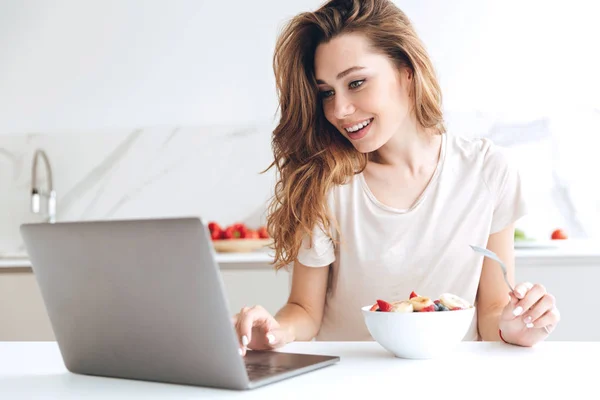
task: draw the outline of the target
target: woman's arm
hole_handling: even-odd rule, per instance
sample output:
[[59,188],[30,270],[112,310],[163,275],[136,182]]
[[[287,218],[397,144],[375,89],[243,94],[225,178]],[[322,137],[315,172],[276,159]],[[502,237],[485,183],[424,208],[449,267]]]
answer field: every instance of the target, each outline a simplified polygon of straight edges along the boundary
[[286,305],[275,315],[275,319],[280,323],[281,328],[287,330],[293,339],[297,341],[308,341],[316,336],[320,328],[323,316],[328,279],[329,267],[308,267],[296,261],[293,268],[291,293]]
[[315,337],[320,329],[324,308],[328,279],[329,267],[309,267],[296,262],[293,269],[291,292],[287,304],[274,316],[261,306],[245,307],[232,318],[240,341],[240,354],[245,355],[247,349],[261,350],[278,348],[292,341],[308,341]]
[[[510,300],[509,294],[510,290],[505,283],[501,267],[493,260],[486,257],[484,259],[477,296],[478,320],[479,333],[484,341],[497,341],[501,340],[499,334],[499,326],[500,316]],[[507,269],[507,279],[514,288],[515,274],[514,237],[514,223],[503,230],[489,236],[487,248],[495,253],[504,263]]]

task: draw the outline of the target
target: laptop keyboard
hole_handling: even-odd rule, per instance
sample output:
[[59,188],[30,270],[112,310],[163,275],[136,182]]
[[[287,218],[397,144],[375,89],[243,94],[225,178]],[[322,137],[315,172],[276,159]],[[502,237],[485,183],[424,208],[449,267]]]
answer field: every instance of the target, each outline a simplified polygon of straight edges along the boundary
[[270,365],[250,363],[246,363],[246,367],[248,374],[249,379],[254,380],[270,376],[292,370],[293,369],[288,367],[282,366]]

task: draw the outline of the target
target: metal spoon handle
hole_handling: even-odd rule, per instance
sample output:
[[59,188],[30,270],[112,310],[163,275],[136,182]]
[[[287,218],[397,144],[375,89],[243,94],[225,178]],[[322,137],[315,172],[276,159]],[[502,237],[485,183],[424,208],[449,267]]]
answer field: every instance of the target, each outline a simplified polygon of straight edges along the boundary
[[487,249],[472,245],[469,246],[474,250],[474,251],[484,255],[485,256],[499,263],[500,267],[502,268],[503,276],[504,279],[508,287],[510,288],[511,292],[514,292],[514,289],[510,283],[507,278],[507,271],[506,267],[499,257],[494,253],[491,251]]
[[[508,287],[510,288],[511,292],[515,291],[511,284],[509,282],[507,278],[507,271],[506,267],[499,257],[493,252],[487,249],[472,245],[470,246],[474,251],[483,255],[495,261],[499,264],[501,268],[503,273],[503,277]],[[548,327],[544,325],[544,329],[548,334],[550,333]]]

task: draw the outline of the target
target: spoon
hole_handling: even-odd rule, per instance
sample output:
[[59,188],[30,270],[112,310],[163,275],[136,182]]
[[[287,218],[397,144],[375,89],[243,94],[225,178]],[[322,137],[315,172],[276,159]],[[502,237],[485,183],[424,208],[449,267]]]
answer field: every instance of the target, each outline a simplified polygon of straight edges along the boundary
[[[504,279],[508,287],[510,288],[511,292],[515,291],[511,284],[509,282],[507,278],[507,271],[506,267],[499,257],[493,252],[487,249],[472,245],[470,246],[474,251],[483,255],[497,262],[500,266],[502,270]],[[549,330],[547,326],[544,326],[544,330],[549,334]]]

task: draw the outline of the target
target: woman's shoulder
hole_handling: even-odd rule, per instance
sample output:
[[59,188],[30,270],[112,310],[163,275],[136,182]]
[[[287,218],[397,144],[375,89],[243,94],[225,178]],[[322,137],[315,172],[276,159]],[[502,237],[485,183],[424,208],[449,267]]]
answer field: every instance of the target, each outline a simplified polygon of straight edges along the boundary
[[341,203],[348,203],[352,201],[356,198],[356,192],[362,188],[361,182],[362,176],[362,172],[356,172],[355,174],[347,178],[347,180],[343,183],[336,184],[332,184],[328,191],[326,197],[330,207],[335,207]]
[[477,157],[488,152],[496,147],[492,140],[486,137],[463,135],[455,133],[448,133],[447,136],[450,147],[464,155],[471,157]]
[[508,148],[496,144],[490,138],[482,137],[472,137],[456,135],[452,135],[450,141],[450,149],[455,155],[454,159],[463,164],[463,170],[476,171],[480,177],[486,184],[490,188],[500,185],[512,176],[516,176],[519,172],[515,163],[511,159],[510,152]]
[[484,137],[479,137],[456,134],[448,134],[449,150],[452,154],[457,155],[460,160],[467,163],[472,167],[478,166],[483,169],[495,169],[508,166],[510,163],[507,149],[494,143],[490,138]]

